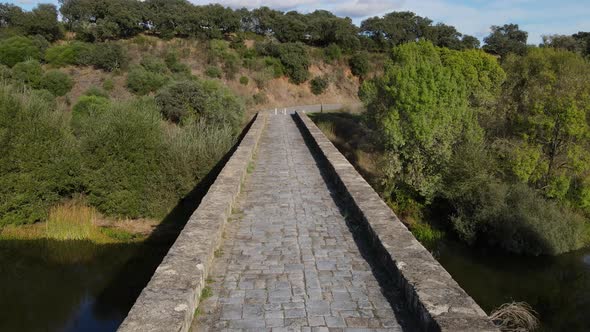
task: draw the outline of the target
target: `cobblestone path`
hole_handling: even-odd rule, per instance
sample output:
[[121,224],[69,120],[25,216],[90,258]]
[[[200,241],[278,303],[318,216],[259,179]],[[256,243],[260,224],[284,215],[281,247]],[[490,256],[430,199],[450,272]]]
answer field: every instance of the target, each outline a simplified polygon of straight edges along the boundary
[[271,115],[260,142],[253,169],[246,182],[238,202],[239,206],[226,226],[223,247],[217,252],[209,283],[210,297],[202,301],[192,327],[192,331],[246,330],[259,331],[398,331],[402,329],[390,304],[383,294],[380,286],[369,265],[363,258],[352,235],[327,186],[313,157],[292,117],[288,115]]

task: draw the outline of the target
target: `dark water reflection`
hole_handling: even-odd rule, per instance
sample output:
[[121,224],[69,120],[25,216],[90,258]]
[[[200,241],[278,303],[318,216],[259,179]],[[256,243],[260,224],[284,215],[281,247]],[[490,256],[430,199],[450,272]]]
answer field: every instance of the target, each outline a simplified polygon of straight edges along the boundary
[[436,257],[455,279],[480,305],[488,313],[501,304],[512,301],[526,301],[539,313],[543,326],[542,331],[590,331],[590,267],[590,248],[554,257],[526,257],[500,254],[492,250],[474,250],[453,242],[448,241],[438,245],[434,252]]
[[149,273],[158,263],[167,248],[156,242],[141,244],[136,243],[100,245],[87,241],[53,241],[43,240],[0,240],[0,331],[115,331],[122,321],[138,295],[149,279]]

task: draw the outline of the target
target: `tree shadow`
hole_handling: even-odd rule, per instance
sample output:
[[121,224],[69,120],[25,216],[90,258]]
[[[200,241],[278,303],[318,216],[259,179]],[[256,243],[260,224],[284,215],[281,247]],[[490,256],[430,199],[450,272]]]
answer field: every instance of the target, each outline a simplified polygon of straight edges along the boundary
[[178,203],[154,230],[146,240],[138,245],[136,253],[126,263],[103,291],[98,295],[94,309],[96,315],[111,315],[114,311],[122,314],[122,318],[118,325],[120,325],[142,291],[148,283],[154,272],[161,262],[206,194],[227,162],[231,157],[256,119],[256,114],[240,133],[234,145],[201,181],[184,197]]

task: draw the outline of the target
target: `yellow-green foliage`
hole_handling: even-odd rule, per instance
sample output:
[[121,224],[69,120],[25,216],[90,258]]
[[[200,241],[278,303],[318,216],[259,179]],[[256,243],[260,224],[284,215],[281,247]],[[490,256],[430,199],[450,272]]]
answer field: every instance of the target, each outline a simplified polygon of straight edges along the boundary
[[[504,125],[510,129],[510,134],[518,143],[514,153],[519,157],[511,170],[524,182],[528,182],[544,190],[547,197],[576,202],[579,198],[577,194],[586,176],[590,170],[590,150],[587,143],[590,136],[590,127],[588,123],[588,114],[590,110],[590,63],[579,55],[571,52],[549,48],[531,49],[524,57],[509,56],[506,60],[504,66],[508,75],[507,81],[504,87],[504,100],[502,106],[508,120]],[[520,175],[530,173],[531,168],[535,170],[534,176],[527,177]],[[532,147],[527,149],[517,148],[521,146]],[[523,164],[520,160],[528,161]]]
[[438,241],[444,237],[444,233],[440,231],[435,229],[430,225],[426,223],[422,222],[415,222],[409,227],[412,233],[421,243],[427,247],[432,248],[436,243]]
[[368,114],[372,124],[378,131],[389,157],[387,165],[388,182],[403,184],[427,199],[431,199],[440,187],[445,166],[451,157],[455,145],[462,140],[481,140],[482,132],[477,122],[477,113],[469,106],[473,99],[488,100],[482,96],[494,95],[492,90],[498,89],[503,79],[502,70],[492,57],[478,51],[454,51],[435,47],[428,41],[401,45],[393,50],[392,61],[385,65],[385,75],[366,84],[363,90],[363,98],[368,105]]
[[72,201],[52,207],[49,211],[49,216],[46,225],[46,234],[47,238],[58,240],[85,240],[90,238],[93,228],[93,222],[96,217],[96,212],[94,208],[85,205],[80,202]]

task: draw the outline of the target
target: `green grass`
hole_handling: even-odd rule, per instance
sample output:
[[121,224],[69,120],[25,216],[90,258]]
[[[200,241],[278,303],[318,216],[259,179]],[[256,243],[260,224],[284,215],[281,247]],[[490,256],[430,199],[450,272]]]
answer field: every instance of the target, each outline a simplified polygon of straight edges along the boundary
[[223,249],[218,249],[214,251],[214,257],[217,258],[221,257],[223,254]]
[[213,292],[211,287],[207,286],[205,287],[204,287],[201,293],[200,300],[203,301],[213,296]]
[[439,240],[441,240],[444,236],[443,232],[434,228],[429,224],[422,222],[414,222],[410,227],[411,232],[416,238],[421,243],[428,248],[433,248]]
[[140,237],[136,234],[131,233],[120,229],[107,227],[103,227],[99,229],[101,233],[112,239],[125,242],[132,241]]
[[255,167],[255,165],[254,161],[250,161],[247,168],[247,173],[250,174],[254,171]]
[[73,201],[55,206],[49,210],[49,217],[46,224],[46,234],[47,238],[58,240],[85,240],[91,238],[93,229],[93,221],[96,216],[96,212],[94,208],[85,205],[79,202]]

